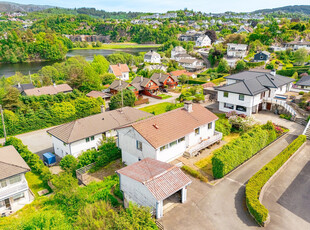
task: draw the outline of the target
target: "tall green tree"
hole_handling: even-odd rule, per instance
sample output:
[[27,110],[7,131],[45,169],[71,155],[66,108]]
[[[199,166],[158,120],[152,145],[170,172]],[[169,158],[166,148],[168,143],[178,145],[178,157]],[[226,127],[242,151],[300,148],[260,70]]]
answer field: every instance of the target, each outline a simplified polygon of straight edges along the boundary
[[[128,90],[123,90],[123,105],[124,107],[127,106],[133,107],[136,100],[136,96],[135,95],[132,91]],[[122,99],[121,92],[120,92],[115,95],[111,97],[109,104],[109,108],[112,110],[116,109],[121,108],[122,104]]]

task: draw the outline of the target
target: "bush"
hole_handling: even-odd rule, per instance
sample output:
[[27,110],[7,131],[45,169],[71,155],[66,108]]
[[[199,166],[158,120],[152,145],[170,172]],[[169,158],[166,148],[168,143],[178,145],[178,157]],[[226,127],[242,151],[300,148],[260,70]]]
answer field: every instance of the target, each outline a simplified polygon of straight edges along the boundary
[[208,182],[208,179],[205,177],[198,171],[190,167],[185,165],[186,166],[182,166],[182,168],[180,169],[182,169],[189,174],[194,177],[204,182]]
[[280,118],[286,119],[287,120],[291,120],[292,116],[293,115],[281,114],[280,113]]
[[254,128],[250,131],[240,136],[240,137],[225,145],[220,149],[215,151],[212,160],[212,166],[213,176],[216,178],[221,178],[240,165],[250,158],[260,150],[267,145],[277,137],[274,134],[274,128],[271,130],[265,129],[264,126]]
[[78,157],[78,163],[77,168],[81,168],[95,162],[97,159],[98,152],[95,150],[88,150],[84,152],[79,156]]
[[298,95],[304,95],[306,93],[302,91],[298,93],[300,94]]
[[220,118],[216,121],[215,130],[219,132],[220,132],[225,136],[229,135],[231,132],[232,125],[230,124],[228,119],[224,118]]
[[70,155],[66,155],[65,157],[61,159],[60,164],[60,166],[63,170],[68,171],[75,171],[77,167],[77,160],[74,156]]
[[268,211],[265,206],[260,203],[259,198],[260,193],[262,188],[265,184],[278,169],[295,153],[306,140],[306,136],[300,135],[288,146],[279,154],[261,169],[252,177],[250,179],[246,186],[245,194],[246,196],[246,203],[249,211],[258,223],[261,225],[267,220],[268,215]]

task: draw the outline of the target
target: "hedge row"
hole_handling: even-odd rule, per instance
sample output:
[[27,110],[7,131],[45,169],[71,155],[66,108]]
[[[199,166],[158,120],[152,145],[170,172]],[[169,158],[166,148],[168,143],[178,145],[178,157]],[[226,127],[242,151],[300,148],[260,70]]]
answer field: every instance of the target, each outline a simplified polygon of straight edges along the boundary
[[33,172],[39,174],[41,178],[43,181],[47,181],[51,179],[52,175],[48,167],[44,165],[43,161],[39,158],[39,156],[31,152],[26,145],[23,144],[21,140],[15,137],[9,137],[5,143],[5,146],[12,145],[15,147],[15,148],[31,169]]
[[197,84],[202,85],[200,84],[204,84],[208,81],[194,80],[188,80],[188,84]]
[[181,169],[183,170],[190,175],[204,182],[208,182],[208,179],[204,176],[198,171],[194,169],[189,166],[184,165]]
[[246,202],[248,209],[251,214],[260,225],[264,224],[268,217],[268,210],[265,206],[260,203],[259,198],[260,193],[262,188],[265,184],[278,169],[295,153],[306,140],[306,135],[300,135],[286,148],[261,169],[253,176],[250,179],[246,186],[245,194],[246,196]]
[[310,68],[308,67],[290,67],[290,68],[279,70],[278,69],[277,74],[290,77],[296,72],[298,72],[298,74],[301,74],[309,71]]
[[250,68],[258,67],[261,66],[265,65],[265,62],[261,61],[263,62],[247,62],[246,65]]
[[267,123],[266,125],[256,127],[233,141],[225,145],[220,149],[215,151],[212,160],[212,169],[214,178],[221,178],[250,158],[257,153],[257,152],[277,138],[275,130],[272,124],[271,125]]

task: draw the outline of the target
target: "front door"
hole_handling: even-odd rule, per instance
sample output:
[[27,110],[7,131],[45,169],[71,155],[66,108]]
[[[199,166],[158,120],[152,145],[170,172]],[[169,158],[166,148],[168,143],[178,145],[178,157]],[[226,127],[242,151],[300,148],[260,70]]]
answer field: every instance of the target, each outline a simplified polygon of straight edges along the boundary
[[269,110],[270,112],[271,108],[271,103],[267,103],[267,110]]
[[11,207],[10,200],[8,199],[3,200],[5,201],[5,204],[6,208],[10,208]]
[[262,104],[261,102],[258,106],[258,112],[261,111],[262,111]]

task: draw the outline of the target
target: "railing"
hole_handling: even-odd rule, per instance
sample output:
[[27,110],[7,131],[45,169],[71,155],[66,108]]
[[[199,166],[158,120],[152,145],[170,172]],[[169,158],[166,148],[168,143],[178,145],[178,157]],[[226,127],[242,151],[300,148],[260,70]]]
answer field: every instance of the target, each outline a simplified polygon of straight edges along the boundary
[[220,132],[215,131],[214,135],[208,139],[204,140],[200,143],[188,148],[185,152],[186,153],[191,157],[192,157],[199,151],[221,140],[222,138],[222,133]]
[[20,192],[28,190],[28,185],[26,180],[24,179],[22,179],[22,181],[12,185],[10,185],[6,187],[0,189],[0,200],[2,200],[11,197],[11,196]]
[[88,165],[83,167],[76,170],[76,176],[78,180],[84,184],[84,180],[85,180],[84,174],[92,168],[95,164],[96,163],[92,163]]
[[273,104],[280,105],[289,112],[292,116],[296,116],[297,114],[293,108],[284,101],[279,99],[271,98],[266,98],[268,99],[263,99],[264,102],[268,102]]
[[307,136],[307,139],[310,139],[310,133],[309,135],[310,131],[310,119],[307,124],[305,129],[304,130],[302,134]]

